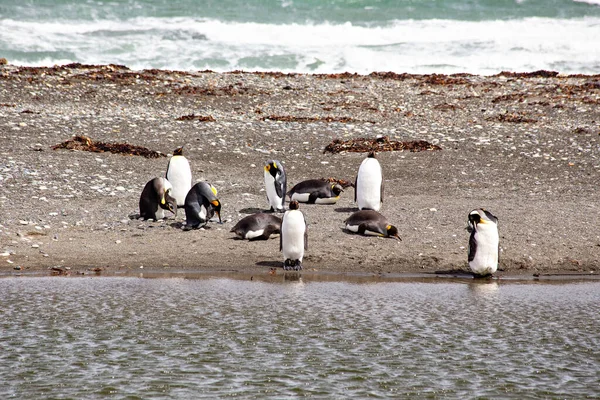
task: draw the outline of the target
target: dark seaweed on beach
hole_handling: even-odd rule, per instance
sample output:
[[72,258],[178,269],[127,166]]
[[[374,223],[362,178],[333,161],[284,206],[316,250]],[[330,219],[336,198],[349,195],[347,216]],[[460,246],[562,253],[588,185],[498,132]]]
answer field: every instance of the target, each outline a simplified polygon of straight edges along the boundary
[[167,157],[163,153],[147,149],[146,147],[132,145],[125,143],[106,143],[92,140],[90,137],[79,135],[52,147],[53,150],[62,149],[78,150],[82,151],[97,152],[109,152],[117,154],[142,156],[146,158],[154,158]]
[[340,139],[336,139],[324,148],[324,153],[357,152],[373,152],[396,151],[408,151],[412,152],[429,151],[437,151],[443,149],[439,146],[435,145],[423,140],[409,141],[392,141],[386,136],[374,139],[360,138],[352,139],[344,141]]
[[326,178],[320,178],[323,180],[330,183],[336,183],[340,185],[345,189],[348,187],[352,187],[356,186],[351,182],[347,180],[330,177]]
[[176,118],[176,120],[181,121],[194,121],[194,120],[202,122],[214,122],[216,121],[214,117],[209,115],[210,116],[204,116],[192,114],[188,114],[190,115],[186,115]]
[[326,116],[322,117],[318,116],[314,117],[299,117],[287,115],[282,116],[276,115],[271,115],[260,118],[264,121],[266,120],[286,122],[325,122],[332,123],[330,122],[351,123],[363,122],[376,123],[373,121],[365,121],[357,120],[353,118],[349,117],[340,117]]
[[517,112],[513,113],[506,112],[492,117],[487,117],[486,120],[490,121],[494,121],[514,123],[533,123],[537,122],[537,119],[529,118],[522,113]]

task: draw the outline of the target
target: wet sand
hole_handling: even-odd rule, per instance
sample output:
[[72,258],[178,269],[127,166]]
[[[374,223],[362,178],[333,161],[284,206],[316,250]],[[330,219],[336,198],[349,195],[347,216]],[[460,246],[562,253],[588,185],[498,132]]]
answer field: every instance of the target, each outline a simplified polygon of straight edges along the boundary
[[[437,271],[467,271],[467,214],[474,208],[485,207],[499,218],[501,252],[499,276],[559,274],[597,274],[600,263],[600,220],[598,197],[600,161],[600,76],[564,76],[543,72],[531,74],[501,74],[497,76],[373,74],[307,75],[156,71],[132,71],[120,66],[71,66],[50,68],[30,68],[1,65],[0,70],[0,272],[109,273],[133,271],[229,271],[282,274],[278,236],[260,243],[235,240],[229,230],[244,215],[267,208],[262,165],[271,158],[282,160],[288,174],[288,188],[304,179],[330,177],[353,181],[364,153],[324,153],[324,148],[335,139],[376,138],[379,134],[400,141],[423,140],[441,147],[442,151],[397,151],[378,154],[384,170],[385,196],[381,212],[398,228],[403,241],[347,234],[342,229],[344,220],[355,208],[353,188],[348,188],[336,205],[300,205],[309,223],[309,247],[303,263],[307,274],[433,274]],[[151,158],[51,148],[75,135],[84,135],[98,141],[134,144],[167,154],[183,144],[195,179],[209,181],[218,188],[225,224],[210,223],[205,230],[182,231],[183,214],[157,223],[129,218],[138,212],[139,195],[148,179],[165,174],[168,157]]]

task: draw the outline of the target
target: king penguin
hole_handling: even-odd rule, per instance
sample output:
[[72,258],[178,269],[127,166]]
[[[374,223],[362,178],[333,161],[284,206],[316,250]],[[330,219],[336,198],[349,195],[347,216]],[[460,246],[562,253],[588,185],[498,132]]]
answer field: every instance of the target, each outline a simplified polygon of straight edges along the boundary
[[219,223],[222,223],[220,214],[221,208],[221,204],[216,195],[216,189],[211,185],[206,182],[198,182],[189,191],[185,199],[186,223],[186,229],[195,229],[205,225],[214,216],[215,212],[219,218]]
[[373,210],[363,210],[353,213],[345,222],[345,226],[348,231],[364,235],[368,235],[395,238],[401,240],[397,228],[389,223],[385,217],[378,212]]
[[374,152],[371,152],[362,162],[359,168],[355,185],[355,202],[357,202],[359,210],[370,210],[379,211],[383,200],[383,194],[384,190],[382,169],[380,164],[376,157]]
[[297,201],[290,201],[289,208],[284,214],[281,227],[280,244],[280,249],[283,253],[284,262],[283,266],[284,270],[301,270],[304,251],[308,249],[308,235],[307,224],[304,215],[299,209],[299,205]]
[[173,155],[169,160],[166,173],[166,177],[173,187],[173,195],[177,201],[178,206],[184,206],[185,202],[185,198],[192,186],[192,175],[189,162],[185,156],[183,156],[183,146],[173,151]]
[[172,195],[172,184],[166,179],[161,177],[157,177],[147,182],[141,194],[139,202],[140,217],[146,220],[147,219],[157,220],[165,218],[164,210],[172,211],[177,216],[177,203],[175,199]]
[[331,183],[323,179],[310,179],[296,184],[288,193],[290,200],[294,200],[305,203],[314,204],[334,204],[339,200],[341,192],[343,192],[342,186],[337,183]]
[[230,231],[236,234],[237,237],[241,239],[254,240],[267,240],[271,234],[280,233],[282,219],[275,215],[268,213],[258,213],[249,215],[241,219]]
[[271,211],[283,212],[285,210],[284,203],[286,192],[286,174],[283,166],[281,162],[277,160],[268,160],[264,168],[264,178],[267,197]]
[[469,213],[468,220],[470,234],[468,258],[469,266],[474,275],[478,277],[483,277],[491,275],[497,271],[499,256],[499,246],[498,219],[491,213],[484,209],[475,209]]

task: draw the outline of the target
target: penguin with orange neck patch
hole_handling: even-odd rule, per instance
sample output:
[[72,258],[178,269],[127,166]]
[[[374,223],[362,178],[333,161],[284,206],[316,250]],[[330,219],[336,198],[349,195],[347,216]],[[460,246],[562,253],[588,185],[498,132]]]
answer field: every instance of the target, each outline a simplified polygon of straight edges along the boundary
[[198,182],[189,191],[185,199],[186,229],[196,229],[206,225],[207,223],[214,215],[216,213],[219,219],[219,223],[222,223],[220,214],[221,208],[221,204],[219,200],[216,196],[217,191],[214,187],[206,182]]
[[286,193],[286,186],[287,182],[285,170],[281,162],[277,160],[268,160],[264,168],[264,179],[267,196],[271,211],[281,212],[285,212],[284,204]]
[[376,236],[393,238],[401,240],[397,228],[389,223],[385,217],[377,211],[371,210],[362,210],[354,213],[345,221],[345,226],[348,231],[368,236]]

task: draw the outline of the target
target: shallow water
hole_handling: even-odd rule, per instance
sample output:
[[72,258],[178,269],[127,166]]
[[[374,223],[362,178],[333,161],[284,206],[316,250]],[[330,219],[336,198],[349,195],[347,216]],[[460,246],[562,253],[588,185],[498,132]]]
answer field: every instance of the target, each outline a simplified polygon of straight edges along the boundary
[[597,306],[600,302],[600,282],[538,283],[477,282],[464,280],[362,283],[292,280],[256,281],[219,278],[197,279],[170,278],[148,279],[127,277],[37,278],[0,278],[0,398],[206,398],[227,397],[250,398],[311,396],[325,398],[388,398],[394,396],[466,398],[474,396],[512,398],[600,396],[600,325]]

